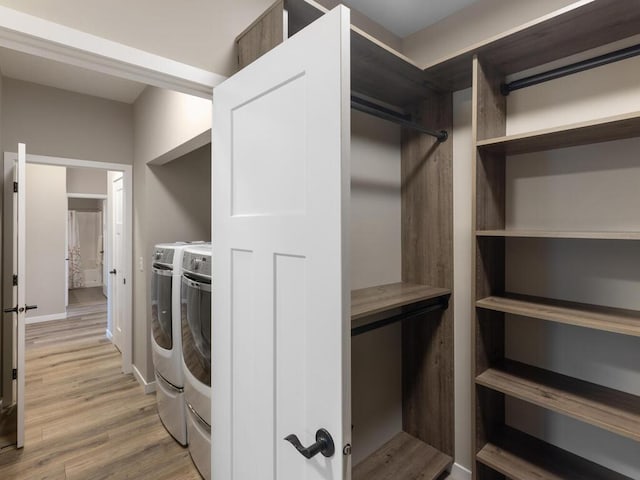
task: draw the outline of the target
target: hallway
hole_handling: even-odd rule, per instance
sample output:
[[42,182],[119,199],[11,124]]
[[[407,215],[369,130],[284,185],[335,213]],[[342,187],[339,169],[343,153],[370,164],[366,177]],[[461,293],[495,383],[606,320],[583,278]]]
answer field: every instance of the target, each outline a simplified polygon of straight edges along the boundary
[[106,313],[80,314],[66,320],[27,325],[26,380],[26,425],[24,449],[3,451],[0,455],[0,478],[7,480],[47,479],[53,480],[146,479],[200,479],[189,457],[188,450],[178,445],[164,429],[157,414],[154,395],[144,395],[134,377],[120,373],[120,354],[105,337]]

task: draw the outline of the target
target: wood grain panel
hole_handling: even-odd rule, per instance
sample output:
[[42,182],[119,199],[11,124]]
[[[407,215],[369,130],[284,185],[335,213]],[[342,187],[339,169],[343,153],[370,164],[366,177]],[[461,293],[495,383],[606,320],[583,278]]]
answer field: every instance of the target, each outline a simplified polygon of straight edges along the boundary
[[477,376],[475,383],[550,410],[558,412],[640,442],[640,397],[521,363],[506,360],[498,367],[489,369]]
[[410,283],[400,282],[396,283],[355,290],[351,291],[351,318],[352,322],[362,318],[381,313],[427,300],[449,295],[451,290]]
[[472,83],[472,60],[476,55],[497,67],[506,75],[518,72],[631,36],[640,33],[640,11],[635,0],[598,0],[594,1],[580,1],[467,48],[449,57],[437,61],[425,68],[430,81],[441,88],[454,91],[470,87]]
[[477,455],[477,459],[484,464],[514,480],[631,480],[630,478],[528,435],[513,429],[505,427],[498,438],[484,446]]
[[278,45],[283,42],[284,36],[283,13],[283,1],[279,0],[267,10],[242,33],[236,40],[237,59],[238,63],[238,69],[242,69],[249,64]]
[[81,480],[147,478],[170,480],[176,479],[197,480],[200,476],[190,460],[188,450],[180,446],[165,430],[158,417],[154,395],[145,395],[133,376],[120,373],[121,360],[118,351],[105,337],[106,315],[102,313],[81,316],[62,321],[47,322],[27,326],[26,375],[26,426],[25,447],[19,450],[6,448],[0,455],[0,479],[38,479]]
[[510,155],[535,152],[617,140],[631,138],[640,136],[640,112],[635,112],[606,118],[594,120],[520,134],[487,138],[478,142],[478,148],[483,152],[489,152]]
[[436,480],[453,464],[453,459],[412,436],[402,431],[360,463],[353,468],[352,476],[353,480]]
[[632,310],[600,306],[531,296],[512,294],[506,294],[502,296],[492,296],[480,299],[476,302],[476,306],[485,309],[566,324],[634,336],[640,336],[640,312]]
[[[451,289],[453,285],[453,242],[452,139],[440,144],[434,138],[403,129],[402,138],[402,271],[403,281],[430,285]],[[405,431],[449,455],[454,456],[453,325],[453,309],[451,304],[447,311],[432,313],[428,320],[419,318],[404,322],[402,329],[403,353],[403,426]],[[421,103],[416,113],[425,127],[452,130],[452,95],[429,92],[430,98]]]
[[[501,135],[506,132],[506,102],[499,92],[499,85],[503,78],[502,72],[475,57],[472,62],[473,84],[472,88],[473,186],[472,229],[505,229],[505,155],[480,153],[475,146],[479,139]],[[477,238],[475,240],[472,270],[472,293],[474,291],[472,329],[472,373],[477,375],[505,357],[504,313],[476,310],[475,300],[486,297],[496,292],[504,292],[505,274],[505,238]],[[473,452],[478,453],[504,422],[505,397],[497,392],[477,388],[472,381],[473,429]],[[503,475],[476,462],[473,472],[474,480],[501,480]]]

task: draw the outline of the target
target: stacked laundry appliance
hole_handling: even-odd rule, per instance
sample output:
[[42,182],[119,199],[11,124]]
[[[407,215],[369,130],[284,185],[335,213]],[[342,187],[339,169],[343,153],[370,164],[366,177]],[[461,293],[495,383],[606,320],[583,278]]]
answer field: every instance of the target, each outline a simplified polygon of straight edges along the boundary
[[200,473],[206,480],[210,480],[211,472],[211,321],[212,297],[212,245],[193,245],[185,248],[182,259],[182,272],[180,302],[181,306],[182,352],[182,365],[185,379],[184,388],[190,455]]

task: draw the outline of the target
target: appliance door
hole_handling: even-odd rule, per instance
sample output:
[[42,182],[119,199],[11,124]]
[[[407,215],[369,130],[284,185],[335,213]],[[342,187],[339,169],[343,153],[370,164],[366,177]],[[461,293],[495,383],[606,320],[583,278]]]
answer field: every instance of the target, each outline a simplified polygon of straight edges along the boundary
[[152,271],[151,294],[152,326],[152,334],[155,341],[160,347],[168,350],[172,349],[173,342],[172,335],[172,280],[173,272],[170,268],[154,264]]
[[182,275],[181,294],[181,318],[183,349],[183,356],[185,364],[191,373],[201,382],[207,386],[211,386],[211,278],[186,273]]

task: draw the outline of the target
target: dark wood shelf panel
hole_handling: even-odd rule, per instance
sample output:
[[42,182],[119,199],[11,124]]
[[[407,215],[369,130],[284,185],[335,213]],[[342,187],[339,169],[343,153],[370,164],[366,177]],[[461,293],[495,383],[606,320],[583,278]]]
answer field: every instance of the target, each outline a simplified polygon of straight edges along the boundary
[[640,311],[630,310],[537,297],[513,294],[506,294],[501,296],[492,296],[481,299],[476,302],[476,306],[485,309],[555,322],[632,336],[640,336]]
[[514,480],[633,480],[628,477],[608,469],[597,464],[519,431],[508,427],[504,427],[498,439],[485,445],[476,456],[478,461],[496,471]]
[[353,480],[412,480],[417,479],[424,480],[437,479],[454,463],[452,458],[418,439],[404,432],[401,432],[353,468],[352,475]]
[[451,290],[418,284],[400,282],[351,291],[351,322],[352,334],[356,335],[410,317],[420,315],[429,311],[447,308]]
[[[411,105],[428,97],[429,93],[427,76],[423,70],[410,59],[358,28],[351,25],[351,85],[352,91],[401,108]],[[289,18],[289,35],[293,35],[329,10],[312,0],[284,0],[284,5],[288,12]]]
[[476,55],[488,64],[495,66],[504,76],[515,73],[619,40],[640,33],[640,11],[634,1],[606,0],[576,2],[549,14],[481,42],[427,66],[425,72],[431,82],[444,89],[455,91],[470,87],[472,83],[472,59]]
[[622,231],[563,231],[541,230],[477,230],[475,236],[482,237],[498,237],[521,238],[539,238],[562,239],[583,239],[606,240],[640,240],[640,232]]
[[355,290],[351,291],[351,316],[352,322],[372,315],[386,312],[397,308],[404,307],[423,301],[447,296],[451,293],[449,289],[440,288],[417,284],[403,282],[395,283]]
[[534,152],[623,139],[636,137],[640,136],[640,111],[615,116],[520,134],[510,135],[478,141],[476,146],[482,151],[511,155]]
[[562,414],[640,442],[640,397],[553,372],[517,362],[505,360],[502,366],[488,369],[476,377],[477,384],[513,397]]

